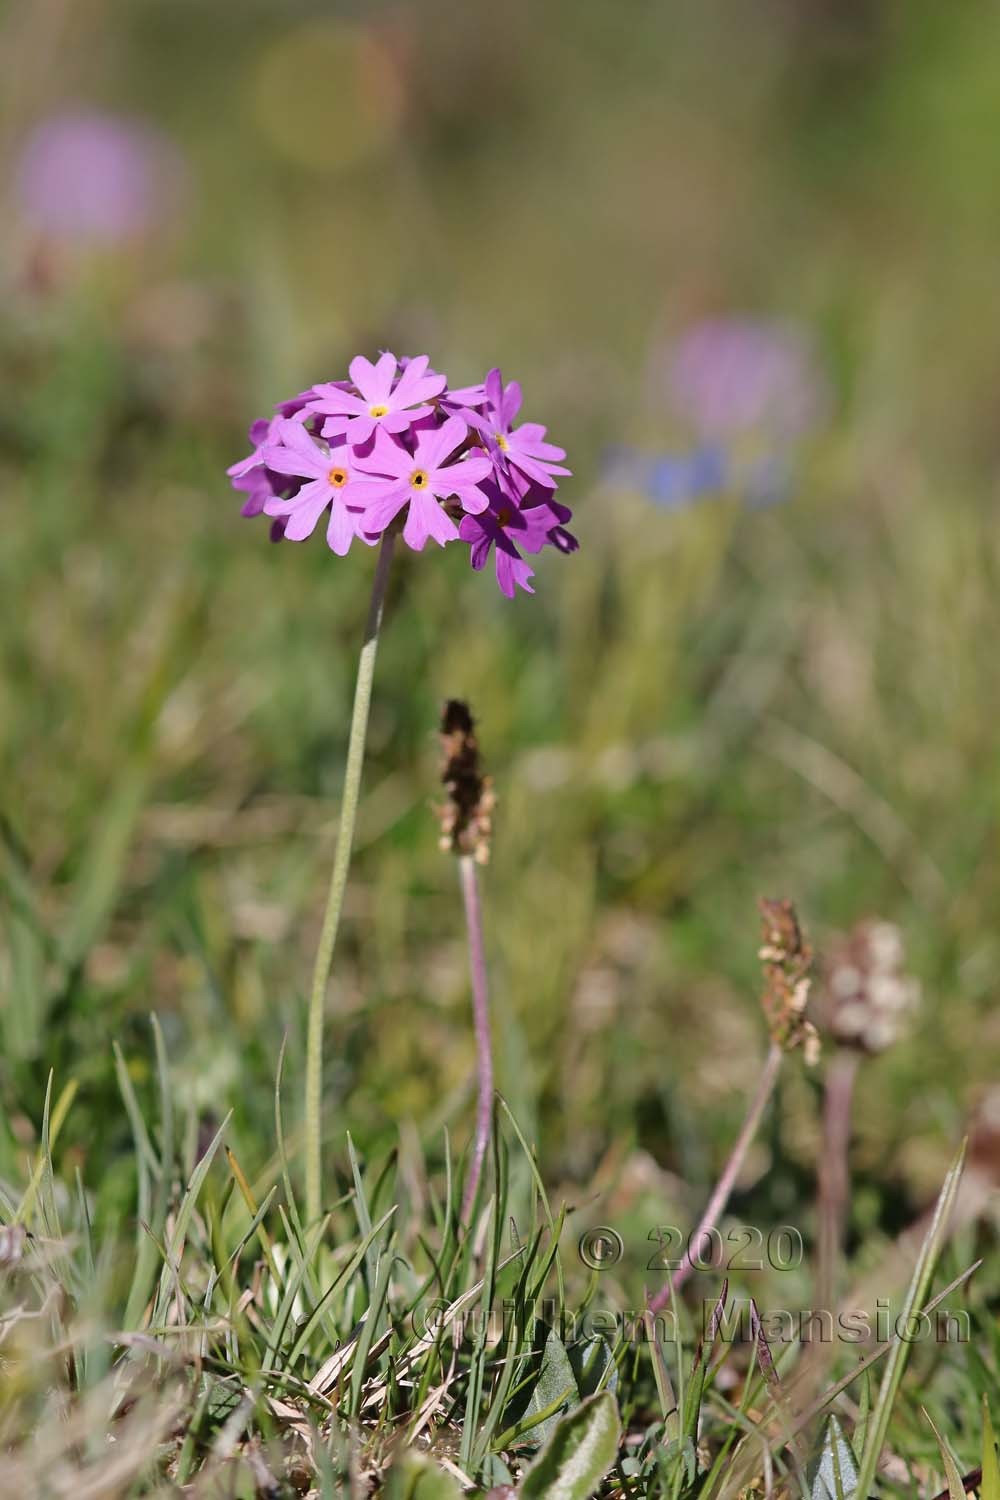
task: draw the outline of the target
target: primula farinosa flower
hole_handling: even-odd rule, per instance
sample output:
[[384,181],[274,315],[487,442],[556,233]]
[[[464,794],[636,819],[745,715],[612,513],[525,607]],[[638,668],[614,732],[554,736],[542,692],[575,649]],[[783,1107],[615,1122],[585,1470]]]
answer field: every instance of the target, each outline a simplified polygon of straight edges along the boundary
[[[341,420],[340,430],[352,444],[363,444],[378,427],[391,434],[405,433],[415,421],[431,414],[433,408],[429,403],[443,392],[447,378],[428,370],[429,359],[425,356],[408,361],[400,374],[396,357],[386,351],[374,365],[360,355],[351,362],[350,373],[354,388],[336,383],[316,386],[312,409]],[[339,430],[335,423],[327,423],[326,432]]]
[[468,421],[486,440],[502,488],[510,491],[509,468],[514,468],[530,482],[555,491],[558,476],[567,476],[570,472],[558,462],[566,457],[565,451],[545,441],[546,427],[528,422],[515,429],[513,424],[522,404],[521,386],[516,381],[504,386],[500,370],[495,367],[486,377],[481,408],[468,410]]
[[[248,456],[229,467],[227,471],[233,488],[247,496],[240,510],[244,518],[264,514],[268,501],[291,496],[299,487],[300,481],[266,467],[264,461],[264,448],[277,442],[282,416],[254,421],[249,430],[250,441],[255,446]],[[286,526],[284,519],[279,518],[272,521],[271,540],[278,541],[284,537]]]
[[363,471],[373,477],[366,527],[378,534],[390,524],[404,507],[408,507],[403,533],[404,541],[414,550],[421,551],[429,537],[443,545],[459,536],[457,525],[438,502],[456,498],[464,511],[477,512],[486,509],[488,499],[479,486],[492,472],[492,464],[486,455],[454,459],[455,451],[467,441],[468,427],[458,416],[447,418],[440,428],[416,432],[412,452],[383,433],[377,433],[371,456],[359,461]]
[[477,571],[484,568],[492,550],[494,554],[496,576],[501,591],[509,598],[513,598],[518,587],[529,593],[535,592],[528,581],[534,576],[534,571],[522,558],[521,551],[536,555],[549,543],[566,552],[577,550],[577,540],[559,523],[566,512],[566,507],[553,508],[546,500],[520,508],[502,493],[494,480],[482,485],[489,498],[488,508],[479,513],[465,516],[460,523],[460,537],[471,544],[471,565]]
[[275,441],[267,441],[261,450],[265,470],[302,482],[300,487],[288,499],[274,495],[264,501],[264,514],[285,520],[284,538],[299,542],[312,534],[321,516],[327,513],[327,542],[332,551],[342,556],[347,553],[354,538],[363,534],[362,524],[369,482],[358,473],[350,447],[344,442],[330,444],[317,442],[302,423],[290,417],[278,420]]
[[19,207],[28,226],[52,241],[111,246],[134,240],[169,222],[176,213],[183,191],[185,174],[180,154],[170,141],[143,122],[87,110],[54,115],[38,124],[21,147],[16,169],[16,191]]
[[359,356],[350,364],[350,379],[319,384],[276,406],[276,416],[255,422],[250,429],[251,452],[227,470],[233,487],[244,496],[242,514],[271,516],[274,540],[303,541],[324,519],[328,546],[342,556],[356,537],[370,545],[388,530],[399,530],[408,547],[420,552],[430,538],[441,544],[466,543],[473,570],[482,570],[492,552],[499,589],[510,599],[535,576],[521,554],[535,555],[548,546],[568,554],[579,545],[567,528],[572,511],[555,497],[559,481],[570,472],[560,464],[565,452],[545,440],[545,428],[531,423],[513,426],[522,401],[517,382],[504,386],[498,369],[490,372],[483,384],[448,390],[446,378],[429,370],[427,356],[400,360],[386,351],[375,364]]

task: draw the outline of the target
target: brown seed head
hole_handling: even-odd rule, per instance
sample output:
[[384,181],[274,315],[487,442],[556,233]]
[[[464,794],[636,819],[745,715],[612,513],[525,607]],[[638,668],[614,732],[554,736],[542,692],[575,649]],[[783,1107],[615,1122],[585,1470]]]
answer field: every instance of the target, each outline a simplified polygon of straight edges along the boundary
[[762,944],[759,954],[763,967],[764,986],[762,1004],[772,1040],[788,1052],[801,1044],[807,1064],[811,1065],[819,1059],[819,1040],[815,1027],[804,1017],[810,984],[809,972],[812,962],[812,951],[802,932],[794,907],[790,901],[762,899],[758,902],[762,924]]
[[495,799],[491,779],[481,773],[478,742],[474,732],[474,720],[468,705],[460,700],[448,700],[443,707],[440,730],[442,749],[442,781],[449,799],[437,808],[441,829],[440,848],[458,855],[472,855],[478,863],[487,863]]

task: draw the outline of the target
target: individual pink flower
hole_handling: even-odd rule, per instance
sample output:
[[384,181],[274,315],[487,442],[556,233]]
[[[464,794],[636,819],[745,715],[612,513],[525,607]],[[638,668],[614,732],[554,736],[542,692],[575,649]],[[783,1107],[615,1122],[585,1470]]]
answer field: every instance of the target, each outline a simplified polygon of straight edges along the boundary
[[497,484],[489,480],[484,486],[489,496],[489,508],[481,513],[463,517],[460,526],[460,538],[471,545],[471,566],[478,572],[484,567],[492,549],[498,585],[507,598],[514,598],[518,587],[529,593],[535,592],[528,582],[535,574],[521,556],[521,551],[537,554],[547,545],[553,545],[563,552],[577,551],[578,541],[559,523],[570,516],[565,506],[554,507],[545,502],[520,509],[510,501]]
[[395,434],[406,432],[414,422],[431,414],[433,408],[430,402],[444,391],[447,377],[428,371],[429,357],[421,356],[408,360],[400,373],[396,355],[384,351],[375,365],[361,355],[354,358],[348,369],[357,394],[341,382],[315,386],[310,408],[318,414],[342,419],[344,433],[349,443],[356,446],[366,442],[377,428]]
[[357,461],[358,468],[375,479],[368,496],[363,529],[370,534],[382,532],[405,506],[409,507],[403,531],[404,542],[414,550],[421,551],[429,537],[442,545],[459,537],[458,528],[438,502],[456,497],[465,511],[474,513],[485,510],[489,501],[479,485],[491,475],[492,465],[487,457],[467,457],[448,463],[449,458],[467,439],[467,425],[461,418],[451,416],[438,428],[416,432],[413,452],[381,431],[377,434],[372,455]]
[[329,509],[326,537],[331,550],[341,557],[347,553],[354,538],[363,534],[360,529],[370,484],[354,470],[353,457],[347,444],[327,449],[316,441],[300,420],[278,418],[271,425],[274,441],[266,442],[261,451],[266,470],[304,480],[300,489],[290,499],[275,497],[264,501],[264,514],[285,519],[284,538],[293,541],[301,541],[311,535],[323,513]]
[[499,368],[493,368],[487,376],[485,383],[485,403],[481,412],[468,411],[467,420],[484,438],[502,488],[510,489],[507,471],[508,465],[518,470],[529,480],[550,490],[557,488],[557,476],[566,476],[572,473],[558,462],[566,457],[565,450],[545,441],[546,428],[540,424],[525,423],[516,428],[512,425],[522,405],[521,386],[516,380],[504,387]]
[[[241,508],[241,516],[252,517],[264,513],[267,502],[275,498],[288,499],[300,486],[301,480],[267,469],[263,454],[264,447],[279,441],[279,426],[282,419],[280,415],[269,419],[259,419],[252,423],[248,433],[252,448],[251,453],[228,468],[227,472],[233,488],[247,497]],[[306,414],[302,409],[305,397],[301,395],[281,404],[278,410],[282,415],[293,416],[298,423],[304,421]],[[276,523],[271,529],[273,540],[280,540],[284,534],[284,523]]]

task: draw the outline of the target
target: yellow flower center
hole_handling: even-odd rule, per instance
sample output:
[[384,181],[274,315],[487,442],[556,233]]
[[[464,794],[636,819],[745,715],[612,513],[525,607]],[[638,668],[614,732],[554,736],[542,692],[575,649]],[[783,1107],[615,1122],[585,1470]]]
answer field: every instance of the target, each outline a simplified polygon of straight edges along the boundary
[[330,485],[336,488],[341,488],[348,482],[348,474],[347,470],[341,467],[332,467],[328,474],[328,481]]
[[429,480],[427,473],[421,469],[417,469],[411,474],[410,481],[411,486],[415,489],[420,490],[427,487]]
[[507,451],[509,446],[508,441],[505,435],[501,433],[496,433],[496,440],[498,445],[502,451]]
[[386,415],[390,409],[385,405],[372,405],[369,409],[369,413],[372,418],[380,418]]

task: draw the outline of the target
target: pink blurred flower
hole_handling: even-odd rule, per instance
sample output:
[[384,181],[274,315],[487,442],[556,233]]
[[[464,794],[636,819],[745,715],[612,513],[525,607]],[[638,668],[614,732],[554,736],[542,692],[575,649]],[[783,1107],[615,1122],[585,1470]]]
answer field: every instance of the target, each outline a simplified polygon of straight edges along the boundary
[[660,352],[656,362],[671,406],[704,439],[726,440],[754,430],[777,442],[787,442],[805,435],[823,419],[829,403],[828,387],[807,336],[793,324],[747,318],[723,318],[700,322]]
[[185,174],[180,152],[168,139],[143,121],[87,110],[56,114],[38,124],[22,144],[16,168],[16,197],[25,220],[32,229],[56,241],[114,245],[132,241],[169,221],[180,206]]

